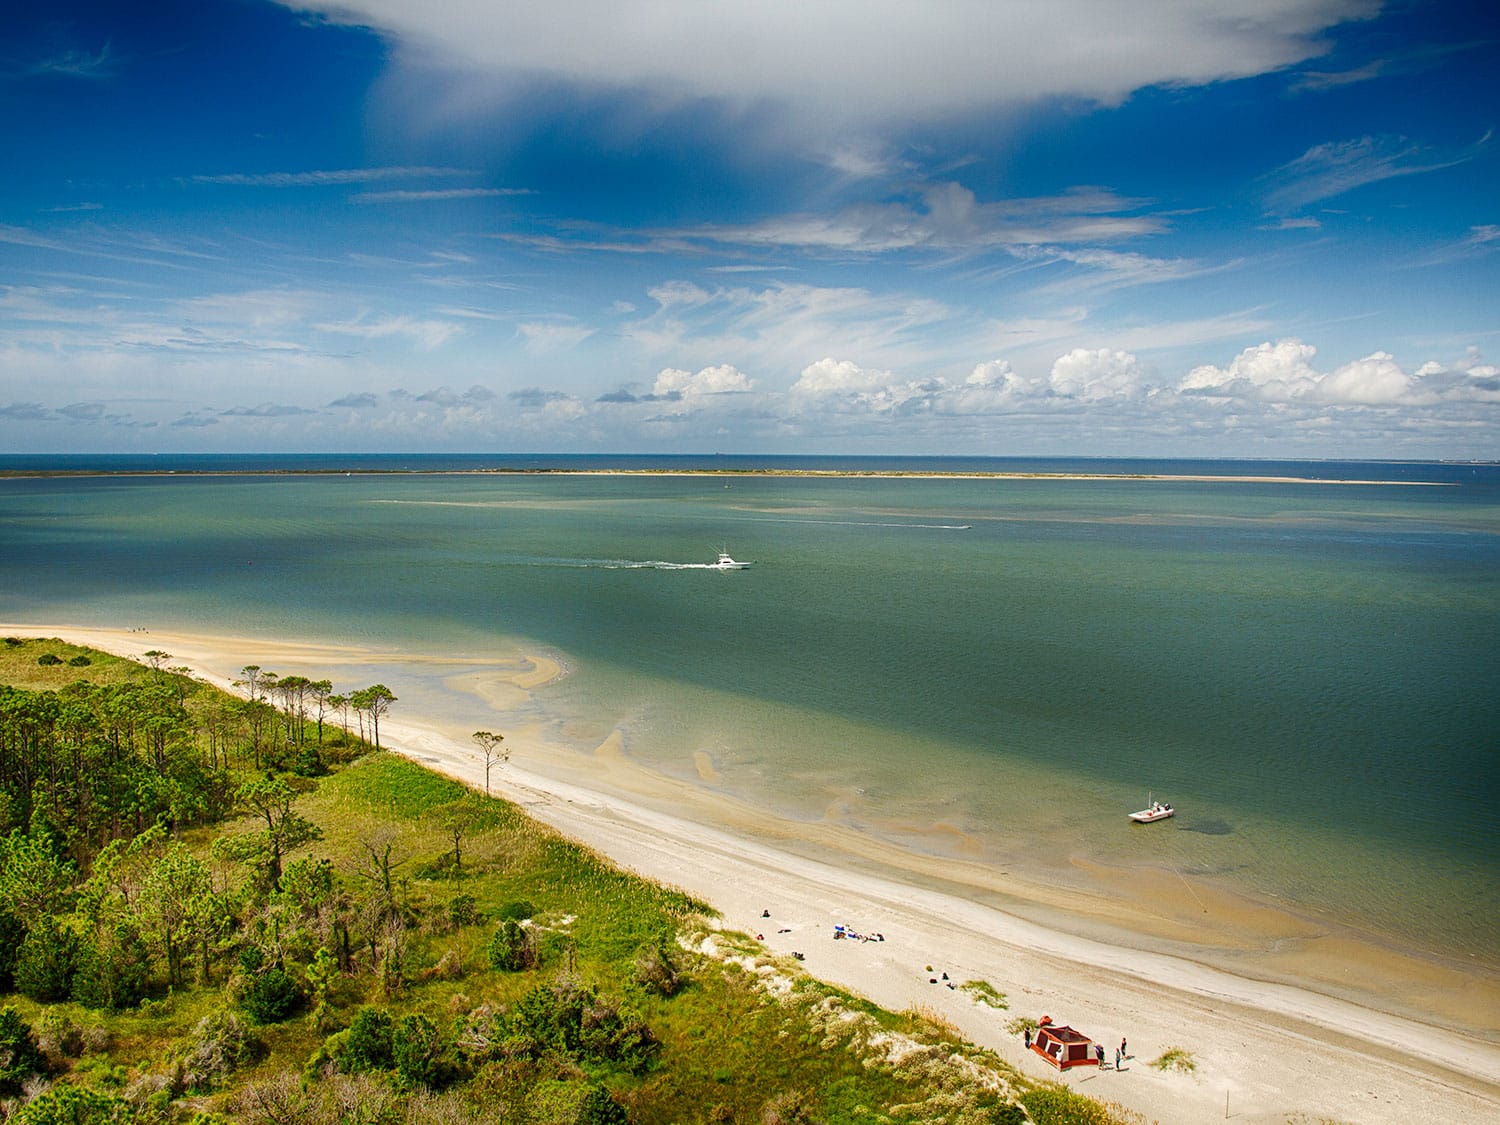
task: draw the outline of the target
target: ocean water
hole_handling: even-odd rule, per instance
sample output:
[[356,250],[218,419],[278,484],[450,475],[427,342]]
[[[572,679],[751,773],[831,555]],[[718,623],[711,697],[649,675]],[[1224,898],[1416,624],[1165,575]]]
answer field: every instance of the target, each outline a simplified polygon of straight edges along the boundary
[[[1433,951],[1500,967],[1500,512],[1500,467],[1463,464],[681,458],[9,458],[0,468],[114,470],[155,475],[0,478],[0,618],[320,639],[455,657],[542,651],[560,659],[568,675],[539,692],[527,715],[586,753],[614,728],[640,763],[803,820],[831,819],[913,849],[1015,865],[1066,884],[1078,859],[1151,864],[1203,877]],[[471,474],[479,468],[754,468],[794,465],[818,469],[1228,475],[1237,481]],[[439,676],[402,663],[389,686],[413,706],[441,699],[456,722],[490,725],[483,700],[448,693]],[[1170,827],[1133,830],[1123,818],[1150,791],[1180,808]],[[1434,484],[1268,484],[1259,475]],[[728,574],[702,568],[722,546],[754,567]]]

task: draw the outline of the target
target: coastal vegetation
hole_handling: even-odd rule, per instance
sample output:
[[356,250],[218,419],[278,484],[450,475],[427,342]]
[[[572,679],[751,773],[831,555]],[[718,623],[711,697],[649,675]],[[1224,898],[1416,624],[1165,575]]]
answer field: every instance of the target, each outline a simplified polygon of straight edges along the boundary
[[1187,1073],[1195,1072],[1197,1064],[1191,1052],[1179,1047],[1170,1047],[1148,1064],[1152,1067],[1163,1072],[1172,1071]]
[[[26,1125],[286,1123],[596,1125],[690,1122],[1112,1122],[1134,1118],[1018,1073],[928,1012],[891,1013],[815,980],[747,935],[720,930],[708,905],[625,872],[500,801],[378,749],[380,717],[398,700],[384,684],[338,692],[333,684],[246,666],[240,698],[210,688],[156,650],[143,665],[51,640],[9,639],[0,646],[0,1120]],[[503,735],[476,732],[488,768],[504,764]],[[1002,994],[974,980],[964,990],[992,1009],[1006,1007]]]

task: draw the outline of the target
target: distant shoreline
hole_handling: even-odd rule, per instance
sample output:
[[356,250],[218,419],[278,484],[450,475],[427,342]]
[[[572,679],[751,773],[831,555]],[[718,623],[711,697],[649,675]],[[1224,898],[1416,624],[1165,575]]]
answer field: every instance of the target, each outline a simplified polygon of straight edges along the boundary
[[511,468],[501,467],[466,469],[410,469],[352,468],[136,470],[68,469],[0,469],[0,479],[127,477],[383,476],[593,476],[753,478],[900,479],[1042,481],[1233,483],[1383,486],[1453,487],[1455,482],[1262,475],[1202,474],[958,471],[811,469],[779,468],[711,469],[645,468],[635,469]]

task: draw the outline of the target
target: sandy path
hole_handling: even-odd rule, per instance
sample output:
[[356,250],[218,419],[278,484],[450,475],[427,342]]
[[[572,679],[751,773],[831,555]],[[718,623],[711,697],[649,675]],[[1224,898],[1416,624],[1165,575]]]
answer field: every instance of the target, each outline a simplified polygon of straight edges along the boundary
[[[542,820],[645,876],[683,888],[717,907],[726,927],[761,934],[769,950],[804,953],[807,971],[894,1009],[923,1004],[1031,1075],[1054,1078],[1057,1073],[1002,1028],[1011,1015],[1050,1015],[1105,1043],[1110,1061],[1121,1037],[1128,1037],[1131,1059],[1123,1071],[1074,1070],[1062,1080],[1091,1096],[1123,1105],[1165,1125],[1225,1120],[1255,1123],[1285,1122],[1296,1114],[1348,1123],[1500,1122],[1500,1046],[1299,989],[1253,981],[1176,959],[1061,934],[975,903],[785,853],[767,845],[509,765],[492,771],[492,787]],[[327,659],[359,664],[360,650],[316,645],[272,645],[243,639],[0,623],[0,633],[54,636],[127,656],[162,647],[207,679],[223,685],[245,663],[279,664]],[[474,750],[415,715],[383,720],[382,738],[389,748],[481,787],[484,767]],[[953,983],[982,979],[1008,996],[1010,1012],[997,1013],[941,982],[945,971]],[[1195,1074],[1161,1073],[1145,1064],[1173,1045],[1193,1052]],[[536,686],[547,665],[537,660],[514,671],[515,686]],[[833,925],[884,935],[881,943],[833,940]],[[605,746],[598,768],[615,768],[620,751]],[[373,664],[390,658],[364,653]]]

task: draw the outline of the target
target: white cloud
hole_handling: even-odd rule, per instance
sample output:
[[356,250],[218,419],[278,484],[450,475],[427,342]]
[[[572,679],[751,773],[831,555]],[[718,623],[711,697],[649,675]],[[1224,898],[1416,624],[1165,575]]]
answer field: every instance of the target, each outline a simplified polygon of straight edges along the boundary
[[911,416],[975,417],[1004,414],[1051,397],[1050,389],[1043,381],[1027,378],[1014,371],[1008,361],[998,359],[976,365],[964,381],[956,382],[939,375],[911,378],[886,370],[864,367],[853,362],[826,357],[805,367],[790,393],[790,407],[805,417],[820,409],[859,413]]
[[468,199],[523,195],[530,194],[527,189],[474,187],[474,188],[421,190],[395,190],[357,193],[350,197],[351,202],[368,204],[447,201]]
[[1167,228],[1161,218],[1127,213],[1141,208],[1141,202],[1098,189],[1082,189],[1051,197],[1017,198],[981,204],[971,190],[954,181],[922,185],[914,202],[870,202],[851,205],[831,214],[790,214],[743,226],[712,225],[670,232],[673,236],[734,245],[780,247],[815,251],[877,253],[907,250],[936,250],[948,252],[1108,241],[1160,233]]
[[815,0],[794,4],[707,4],[694,0],[659,0],[651,4],[566,0],[545,4],[481,4],[466,0],[283,0],[291,7],[318,12],[331,20],[369,26],[394,39],[406,63],[467,70],[477,84],[538,78],[594,89],[638,89],[660,98],[709,99],[740,105],[770,100],[794,107],[806,125],[896,117],[917,119],[1036,99],[1072,96],[1114,105],[1142,86],[1198,84],[1265,73],[1323,54],[1327,28],[1377,12],[1377,0],[1264,0],[1252,6],[1231,0],[1141,0],[1128,4],[1057,0],[1044,5],[946,0],[914,5],[903,0]]
[[533,354],[544,354],[576,346],[593,334],[593,329],[583,325],[554,322],[526,322],[518,325],[517,330],[523,340],[527,351]]
[[466,176],[475,175],[472,171],[455,168],[420,166],[389,166],[375,168],[322,170],[291,172],[205,174],[190,177],[190,182],[209,185],[268,187],[298,187],[340,185],[402,179]]
[[367,339],[380,339],[390,337],[405,337],[425,350],[434,350],[463,331],[462,326],[448,321],[424,320],[403,315],[370,320],[362,317],[343,322],[325,322],[313,325],[318,331]]
[[659,397],[680,396],[685,398],[694,396],[745,393],[753,389],[753,381],[731,365],[726,364],[703,368],[695,374],[684,370],[668,368],[658,374],[653,389],[653,394]]
[[1318,377],[1310,365],[1317,349],[1292,338],[1274,343],[1267,342],[1244,350],[1225,368],[1205,365],[1192,369],[1179,384],[1179,390],[1186,392],[1211,392],[1240,397],[1252,397],[1275,401],[1287,401],[1302,397]]
[[1064,397],[1094,402],[1132,398],[1141,393],[1143,378],[1142,366],[1136,356],[1128,352],[1106,348],[1092,349],[1076,348],[1054,361],[1048,381],[1054,392]]
[[1487,133],[1478,143],[1460,152],[1441,155],[1404,137],[1381,136],[1322,143],[1313,147],[1265,177],[1267,206],[1275,213],[1292,212],[1314,202],[1339,196],[1358,187],[1388,179],[1444,169],[1472,160],[1489,142]]
[[1318,380],[1313,397],[1329,402],[1364,403],[1371,404],[1394,403],[1407,399],[1413,392],[1413,382],[1389,353],[1377,352],[1342,366]]
[[[738,367],[767,371],[795,371],[811,355],[838,353],[877,357],[880,362],[893,364],[934,361],[930,331],[955,319],[955,311],[940,302],[904,294],[878,295],[858,287],[826,287],[778,282],[760,288],[736,286],[707,289],[689,282],[673,280],[648,291],[658,307],[654,312],[625,326],[625,335],[650,356],[659,356],[672,366],[703,367],[732,355]],[[950,336],[958,348],[964,343],[956,329]]]
[[1428,361],[1409,374],[1392,354],[1380,350],[1323,373],[1313,366],[1317,349],[1294,338],[1245,349],[1224,368],[1208,365],[1192,369],[1177,386],[1183,394],[1258,400],[1269,403],[1314,403],[1351,406],[1427,406],[1444,402],[1475,402],[1500,401],[1500,381],[1495,378],[1496,370],[1473,354],[1453,366]]
[[793,394],[816,396],[840,394],[877,392],[890,386],[895,378],[891,372],[865,368],[846,360],[841,361],[828,357],[810,364],[803,369],[798,380],[791,389]]

